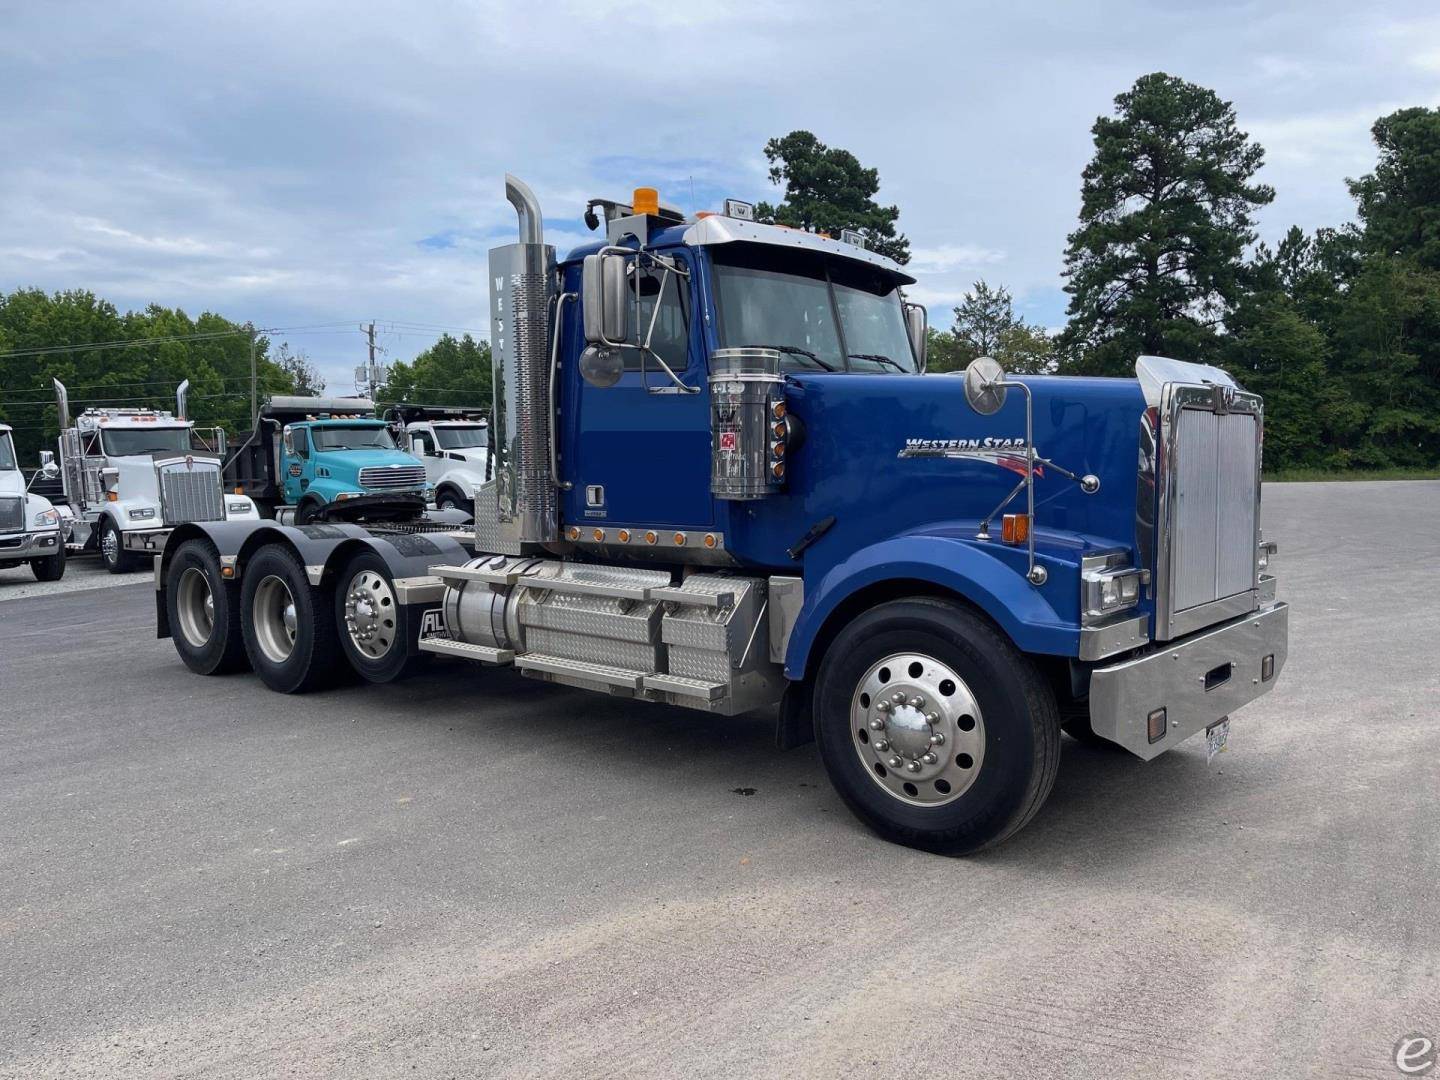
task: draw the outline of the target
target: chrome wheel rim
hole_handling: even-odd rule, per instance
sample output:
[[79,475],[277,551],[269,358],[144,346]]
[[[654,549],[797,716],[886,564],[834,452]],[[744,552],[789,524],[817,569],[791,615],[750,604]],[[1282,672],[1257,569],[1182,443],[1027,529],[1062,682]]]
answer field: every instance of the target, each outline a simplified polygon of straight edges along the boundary
[[397,607],[392,589],[383,575],[367,568],[354,575],[347,586],[345,604],[345,627],[354,648],[361,654],[372,660],[379,660],[388,654],[396,638]]
[[256,640],[266,658],[275,663],[283,663],[291,656],[296,642],[297,618],[294,598],[286,582],[278,576],[269,575],[260,582],[254,595],[252,611]]
[[207,576],[199,568],[189,567],[183,572],[177,587],[177,611],[181,631],[187,642],[194,647],[202,647],[209,641],[214,629],[214,599]]
[[985,745],[983,715],[972,691],[954,669],[932,657],[914,652],[890,655],[872,665],[857,684],[850,710],[852,743],[868,775],[885,792],[903,803],[926,807],[943,805],[958,799],[973,785],[982,767]]
[[100,544],[102,556],[107,563],[112,564],[116,562],[119,552],[119,541],[116,531],[113,527],[104,529],[100,540]]

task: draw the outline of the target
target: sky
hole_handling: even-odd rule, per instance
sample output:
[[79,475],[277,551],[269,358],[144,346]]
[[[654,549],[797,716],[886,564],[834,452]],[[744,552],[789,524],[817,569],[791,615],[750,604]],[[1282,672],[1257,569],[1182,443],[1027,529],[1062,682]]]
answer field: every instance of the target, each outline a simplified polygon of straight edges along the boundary
[[1078,215],[1080,174],[1092,152],[1090,126],[1138,76],[1159,69],[1215,89],[1267,153],[1261,176],[1278,194],[1257,220],[1262,239],[1353,219],[1345,180],[1374,166],[1369,125],[1396,107],[1440,104],[1440,5],[1417,3],[1144,2],[852,3],[841,0],[703,3],[654,0],[360,2],[0,1],[0,287],[87,288],[124,309],[158,303],[281,329],[273,337],[309,354],[335,392],[350,393],[365,350],[358,324],[375,320],[385,360],[409,360],[442,330],[486,334],[485,251],[515,237],[515,215],[502,194],[507,170],[528,181],[541,202],[547,239],[563,253],[589,237],[580,219],[586,199],[652,185],[682,210],[717,209],[723,197],[777,200],[762,151],[766,140],[802,127],[880,170],[880,201],[900,206],[899,227],[912,241],[913,297],[930,306],[932,324],[949,326],[950,310],[977,277],[1010,288],[1024,317],[1051,328],[1064,324],[1063,249]]

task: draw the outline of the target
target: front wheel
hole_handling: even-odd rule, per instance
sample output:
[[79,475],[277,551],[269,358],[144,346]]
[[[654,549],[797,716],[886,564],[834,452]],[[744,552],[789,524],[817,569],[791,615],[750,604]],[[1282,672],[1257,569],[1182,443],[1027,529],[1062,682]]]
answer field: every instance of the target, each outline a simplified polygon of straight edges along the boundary
[[817,678],[815,720],[819,750],[833,784],[850,809],[877,833],[897,843],[947,854],[968,854],[1006,839],[1032,819],[1052,789],[1058,768],[1060,727],[1053,694],[1041,675],[1002,633],[977,613],[954,603],[927,597],[889,602],[867,611],[842,630],[827,650]]
[[32,572],[37,581],[44,582],[52,582],[59,581],[64,575],[66,564],[66,554],[62,537],[59,543],[59,548],[55,555],[37,559],[31,561]]
[[101,521],[98,544],[102,560],[108,572],[112,574],[127,573],[137,568],[138,560],[134,554],[124,550],[120,531],[109,517],[104,517]]

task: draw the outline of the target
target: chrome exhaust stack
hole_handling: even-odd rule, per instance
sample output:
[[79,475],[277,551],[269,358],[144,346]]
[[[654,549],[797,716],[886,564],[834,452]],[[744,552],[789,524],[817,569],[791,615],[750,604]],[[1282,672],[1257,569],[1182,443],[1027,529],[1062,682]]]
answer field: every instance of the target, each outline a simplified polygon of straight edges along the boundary
[[71,421],[68,403],[68,393],[65,386],[57,379],[52,378],[57,400],[59,427],[63,431],[71,426]]
[[176,414],[178,419],[184,420],[188,419],[187,407],[188,399],[188,391],[190,384],[189,380],[185,379],[177,388],[176,393]]
[[507,200],[516,208],[519,242],[491,249],[489,254],[492,358],[494,396],[491,423],[493,478],[476,494],[476,541],[483,551],[512,555],[530,554],[559,540],[557,491],[553,483],[550,455],[552,418],[549,401],[549,316],[557,292],[555,248],[543,243],[543,224],[538,201],[526,183],[507,173],[505,180]]

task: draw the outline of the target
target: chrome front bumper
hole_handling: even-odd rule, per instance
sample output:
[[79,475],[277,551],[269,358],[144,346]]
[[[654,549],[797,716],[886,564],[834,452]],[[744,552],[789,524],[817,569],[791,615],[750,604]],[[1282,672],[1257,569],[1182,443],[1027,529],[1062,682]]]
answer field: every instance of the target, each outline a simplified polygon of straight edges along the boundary
[[[1279,601],[1251,614],[1172,642],[1149,654],[1093,670],[1089,696],[1091,726],[1096,734],[1116,743],[1145,760],[1152,759],[1271,690],[1286,660],[1288,645],[1288,604]],[[1167,712],[1164,730],[1152,743],[1149,734],[1149,716],[1162,707]],[[1263,674],[1266,658],[1273,657],[1268,677]]]
[[54,555],[59,547],[60,532],[54,530],[49,531],[6,534],[0,537],[0,559],[23,558]]

